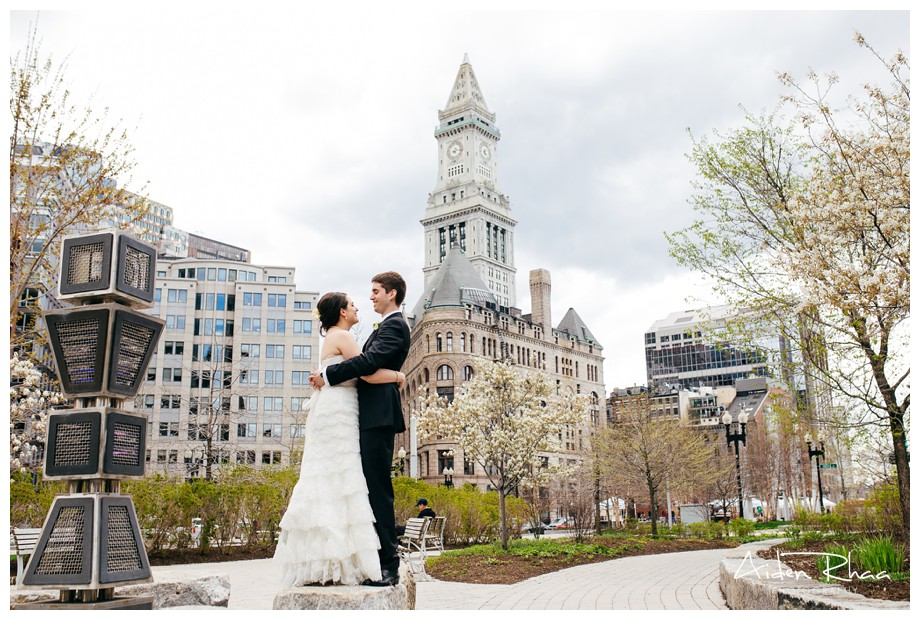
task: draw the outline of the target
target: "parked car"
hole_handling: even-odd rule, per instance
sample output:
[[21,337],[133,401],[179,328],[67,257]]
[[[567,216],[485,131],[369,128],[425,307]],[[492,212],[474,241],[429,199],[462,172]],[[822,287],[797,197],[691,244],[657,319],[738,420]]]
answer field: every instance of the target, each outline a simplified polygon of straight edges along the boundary
[[543,534],[547,530],[547,526],[541,522],[538,522],[536,525],[528,521],[522,528],[522,532],[529,533],[534,533]]
[[545,526],[547,530],[568,529],[573,528],[575,524],[574,519],[562,517],[558,517]]

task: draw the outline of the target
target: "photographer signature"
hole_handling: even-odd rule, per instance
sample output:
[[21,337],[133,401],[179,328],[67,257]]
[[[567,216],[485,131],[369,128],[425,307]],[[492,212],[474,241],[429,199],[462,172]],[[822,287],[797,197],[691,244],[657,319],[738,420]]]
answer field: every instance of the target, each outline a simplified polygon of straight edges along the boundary
[[[735,579],[752,574],[759,578],[771,578],[784,580],[788,578],[794,580],[812,578],[802,570],[794,570],[783,565],[781,559],[787,556],[822,556],[827,558],[823,563],[823,568],[820,572],[828,579],[847,582],[855,580],[871,580],[892,579],[886,570],[874,574],[870,571],[859,572],[851,569],[851,557],[849,551],[846,556],[838,554],[823,552],[794,552],[776,553],[776,570],[772,572],[769,563],[765,563],[759,566],[755,565],[753,552],[748,551],[735,573]],[[842,568],[846,569],[847,577],[838,576],[832,573]]]

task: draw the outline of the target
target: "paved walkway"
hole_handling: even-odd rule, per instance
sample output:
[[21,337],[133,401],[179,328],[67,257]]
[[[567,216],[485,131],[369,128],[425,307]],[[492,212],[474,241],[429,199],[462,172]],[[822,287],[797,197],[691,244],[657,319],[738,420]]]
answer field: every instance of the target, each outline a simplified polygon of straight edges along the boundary
[[[576,567],[540,576],[512,585],[481,585],[439,581],[417,582],[416,610],[515,609],[519,610],[684,609],[706,610],[727,609],[718,584],[718,565],[726,550],[710,550],[630,557]],[[155,580],[199,577],[203,575],[228,575],[231,583],[229,609],[270,610],[280,579],[280,568],[267,559],[236,562],[152,567]]]

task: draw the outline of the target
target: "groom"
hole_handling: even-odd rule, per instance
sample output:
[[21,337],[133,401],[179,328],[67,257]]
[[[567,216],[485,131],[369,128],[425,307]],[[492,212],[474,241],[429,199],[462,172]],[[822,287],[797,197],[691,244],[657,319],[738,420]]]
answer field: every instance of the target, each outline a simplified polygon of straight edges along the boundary
[[[363,585],[380,586],[396,585],[399,580],[399,558],[396,551],[397,540],[391,470],[395,434],[406,431],[397,383],[369,384],[359,379],[357,388],[359,403],[360,450],[363,472],[368,486],[369,498],[381,547],[378,551],[382,574],[381,581],[366,580]],[[381,368],[399,371],[407,356],[410,342],[409,328],[400,311],[406,292],[406,283],[398,273],[390,271],[379,274],[372,279],[371,299],[375,310],[382,318],[364,345],[362,354],[341,363],[328,366],[321,374],[311,374],[310,380],[313,389],[319,389],[326,383],[334,385],[372,373]]]

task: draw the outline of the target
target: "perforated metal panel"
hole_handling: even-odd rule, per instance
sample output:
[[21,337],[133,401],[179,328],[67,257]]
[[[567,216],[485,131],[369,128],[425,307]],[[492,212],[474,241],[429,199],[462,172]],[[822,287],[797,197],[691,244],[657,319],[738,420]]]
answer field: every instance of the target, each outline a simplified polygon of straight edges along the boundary
[[71,246],[68,269],[65,275],[65,281],[71,284],[101,283],[103,277],[103,271],[105,255],[105,244],[100,242]]
[[107,387],[112,393],[134,397],[145,377],[146,368],[155,350],[164,322],[140,313],[125,309],[115,311],[113,335],[113,355]]
[[57,425],[54,430],[57,448],[53,455],[54,468],[71,467],[86,467],[90,462],[90,456],[95,461],[98,455],[98,441],[94,454],[92,450],[94,436],[98,435],[98,428],[90,421],[85,422],[65,423]]
[[111,286],[111,273],[114,237],[113,233],[101,233],[76,237],[68,237],[63,240],[59,288],[62,299],[74,295],[108,290]]
[[123,286],[138,290],[148,290],[152,288],[152,280],[151,255],[143,252],[134,247],[128,246],[126,249],[124,270],[120,281]]
[[135,580],[150,577],[150,570],[145,548],[142,542],[132,501],[129,496],[107,496],[102,498],[102,509],[101,538],[103,542],[100,552],[99,582],[107,584],[118,581]]
[[67,396],[98,392],[104,385],[106,348],[109,329],[110,311],[105,307],[93,307],[86,309],[73,309],[50,311],[44,313],[49,337],[63,393]]
[[145,467],[144,457],[146,444],[147,421],[146,416],[121,412],[111,411],[106,413],[106,431],[105,452],[103,460],[103,469],[107,478],[116,477],[143,476]]
[[22,581],[23,585],[76,585],[89,583],[92,576],[92,558],[94,499],[90,496],[85,497],[56,497],[33,555],[29,562]]
[[102,368],[97,368],[96,362],[100,355],[99,344],[101,344],[99,336],[103,328],[103,324],[101,318],[63,322],[59,326],[58,334],[64,355],[64,371],[69,382],[74,385],[93,384],[98,382],[102,372]]

